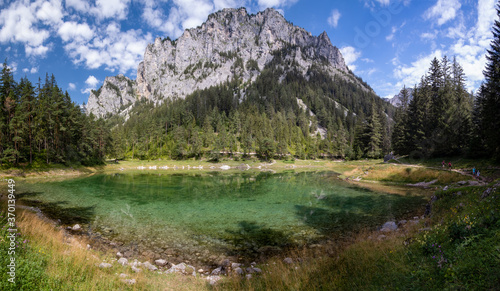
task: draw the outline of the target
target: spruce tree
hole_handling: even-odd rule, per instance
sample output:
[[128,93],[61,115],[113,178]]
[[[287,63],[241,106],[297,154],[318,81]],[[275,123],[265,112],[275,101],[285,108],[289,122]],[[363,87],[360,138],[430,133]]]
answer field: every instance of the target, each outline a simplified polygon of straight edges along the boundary
[[492,29],[493,35],[493,39],[491,43],[491,48],[487,50],[487,64],[485,70],[483,72],[486,80],[484,88],[484,99],[482,99],[483,104],[482,129],[484,131],[485,145],[488,153],[498,159],[500,159],[500,136],[499,132],[500,126],[500,4],[498,4],[496,9],[498,18],[495,22]]

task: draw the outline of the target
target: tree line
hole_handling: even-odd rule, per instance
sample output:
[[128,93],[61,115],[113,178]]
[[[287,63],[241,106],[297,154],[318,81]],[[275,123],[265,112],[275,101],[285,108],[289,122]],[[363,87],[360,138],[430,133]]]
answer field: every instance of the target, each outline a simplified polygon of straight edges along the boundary
[[34,85],[25,77],[18,82],[15,81],[11,70],[5,60],[0,77],[0,166],[29,166],[54,163],[93,165],[103,163],[110,144],[110,132],[104,121],[85,114],[78,105],[72,102],[68,93],[61,90],[58,86],[54,76],[47,74],[44,83],[39,79],[38,83]]
[[[485,81],[481,86],[475,96],[467,92],[465,83],[466,79],[463,69],[454,57],[453,61],[445,57],[440,60],[434,58],[427,73],[422,77],[420,82],[413,90],[410,97],[409,91],[405,87],[401,93],[401,105],[396,111],[394,129],[392,135],[392,148],[397,154],[408,155],[414,158],[420,158],[445,156],[493,157],[500,161],[500,23],[497,19],[492,30],[494,37],[486,56],[488,61],[487,65],[484,71]],[[500,6],[497,6],[497,14],[500,19]]]
[[[264,159],[277,158],[289,158],[312,159],[320,157],[351,159],[364,156],[379,157],[390,149],[390,134],[388,116],[393,116],[393,107],[374,94],[371,90],[363,89],[356,83],[346,80],[349,76],[338,74],[333,77],[318,66],[313,66],[305,75],[299,71],[298,64],[286,56],[294,51],[292,46],[275,53],[275,57],[262,71],[253,83],[245,84],[237,75],[230,81],[202,90],[198,90],[183,99],[164,99],[160,107],[146,101],[138,102],[131,111],[127,120],[120,116],[115,116],[110,119],[114,144],[112,155],[121,158],[155,159],[160,158],[180,159],[205,157],[216,161],[224,155],[237,157],[255,154]],[[379,138],[371,140],[369,145],[362,139],[356,143],[358,152],[353,150],[356,137],[356,125],[368,115],[371,123],[361,127],[367,134],[374,133]],[[322,133],[317,132],[318,125],[327,131]]]

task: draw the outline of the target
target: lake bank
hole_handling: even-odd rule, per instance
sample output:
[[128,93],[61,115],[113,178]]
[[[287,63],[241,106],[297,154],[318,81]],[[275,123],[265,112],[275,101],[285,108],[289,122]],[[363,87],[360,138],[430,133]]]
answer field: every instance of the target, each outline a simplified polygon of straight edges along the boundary
[[[327,262],[312,253],[316,253],[320,254],[325,252],[328,253],[327,249],[330,249],[331,254],[336,254],[344,257],[346,253],[346,248],[352,250],[352,248],[357,249],[356,245],[361,244],[365,249],[362,253],[375,251],[377,254],[367,256],[373,258],[378,256],[378,254],[383,255],[392,254],[390,251],[395,249],[388,248],[388,245],[399,245],[399,242],[404,242],[407,238],[414,237],[418,232],[418,228],[415,233],[406,235],[400,237],[395,233],[390,235],[382,234],[376,230],[370,234],[359,235],[358,237],[352,238],[346,242],[347,245],[340,250],[336,247],[326,244],[322,247],[315,246],[307,248],[304,250],[297,250],[287,255],[293,258],[293,260],[301,264],[294,263],[292,266],[294,267],[298,266],[302,269],[309,269],[308,272],[318,268],[322,269],[325,263],[328,265],[332,263],[331,259]],[[256,266],[267,272],[281,272],[282,274],[286,273],[290,281],[285,284],[290,284],[295,281],[291,278],[297,275],[295,270],[291,272],[289,263],[283,263],[282,259],[277,258],[267,262],[263,262]],[[155,286],[165,286],[166,282],[159,283],[155,280],[166,280],[165,276],[160,276],[154,273],[143,273],[139,275],[132,273],[128,268],[129,278],[137,278],[137,285],[133,288],[143,289],[147,289],[151,288],[151,282],[153,281],[157,282]],[[89,268],[96,268],[98,273],[109,274],[111,281],[115,280],[117,285],[113,285],[115,289],[119,286],[126,286],[118,280],[111,278],[113,273],[109,273],[112,272],[126,270],[119,266],[116,266],[116,261],[115,254],[111,253],[102,257],[102,254],[97,256],[101,259],[101,263],[104,259],[107,262],[114,262],[111,271],[99,271],[98,265],[89,266]],[[201,289],[207,281],[201,281],[201,285],[196,280],[192,282],[184,276],[180,276],[182,282],[190,281],[191,286],[197,286]],[[375,247],[368,247],[364,242],[371,236],[370,240],[376,239]],[[428,222],[422,220],[420,222],[419,229],[428,227]],[[228,289],[232,289],[233,284],[242,284],[239,280],[226,285]],[[257,285],[253,285],[243,284],[242,289],[252,289],[251,286],[259,286]],[[359,166],[355,164],[344,164],[340,166],[346,167]],[[381,234],[387,236],[379,241],[378,239]],[[275,262],[281,269],[277,269],[273,267]],[[271,279],[267,274],[260,277],[266,277],[266,280]],[[304,280],[304,274],[302,274],[299,280]],[[331,276],[327,274],[322,274],[326,277]],[[169,276],[168,279],[176,280]],[[336,262],[337,266],[342,262]],[[260,275],[254,275],[258,279]],[[395,239],[396,242],[389,242]],[[379,183],[374,183],[377,187]],[[348,245],[353,245],[352,247],[348,247]],[[371,171],[376,172],[376,169]],[[266,283],[268,287],[269,282]],[[360,251],[359,248],[356,252]],[[167,284],[172,284],[171,282]]]

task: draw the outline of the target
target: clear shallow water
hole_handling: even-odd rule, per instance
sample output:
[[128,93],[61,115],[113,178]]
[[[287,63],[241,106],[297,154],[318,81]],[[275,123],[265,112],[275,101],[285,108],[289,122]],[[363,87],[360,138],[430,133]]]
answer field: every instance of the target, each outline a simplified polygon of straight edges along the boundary
[[123,247],[140,253],[144,250],[149,250],[157,254],[181,257],[185,260],[207,262],[219,256],[237,255],[247,257],[254,257],[265,252],[276,253],[284,248],[311,243],[327,238],[344,236],[361,228],[378,226],[388,220],[401,218],[424,204],[424,196],[407,191],[390,194],[377,192],[340,181],[335,174],[330,172],[280,173],[276,174],[244,172],[238,173],[170,174],[160,174],[153,172],[124,172],[112,174],[102,174],[62,181],[18,185],[24,203],[39,207],[52,218],[60,219],[63,224],[71,225],[78,223],[85,225],[93,233],[98,233],[111,240],[124,243]]

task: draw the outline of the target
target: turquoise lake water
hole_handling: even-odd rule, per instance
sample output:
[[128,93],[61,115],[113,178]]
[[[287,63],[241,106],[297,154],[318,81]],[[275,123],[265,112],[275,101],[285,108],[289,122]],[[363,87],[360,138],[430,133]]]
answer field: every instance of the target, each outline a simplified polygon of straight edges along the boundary
[[376,227],[387,221],[401,218],[425,204],[424,197],[409,190],[400,194],[390,194],[377,192],[341,181],[333,172],[271,173],[238,172],[234,173],[214,172],[199,174],[160,174],[156,172],[123,172],[112,174],[101,174],[54,182],[32,183],[17,186],[23,203],[38,207],[51,218],[58,219],[65,225],[82,224],[85,230],[132,248],[177,256],[194,261],[206,261],[215,256],[231,255],[252,257],[265,250],[279,251],[286,248],[320,241],[327,238],[338,238],[365,227]]

